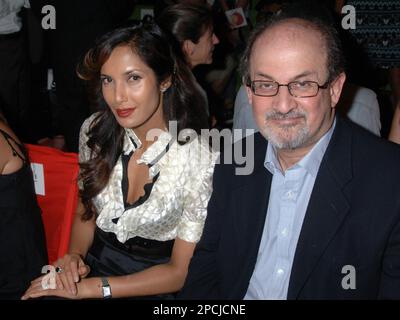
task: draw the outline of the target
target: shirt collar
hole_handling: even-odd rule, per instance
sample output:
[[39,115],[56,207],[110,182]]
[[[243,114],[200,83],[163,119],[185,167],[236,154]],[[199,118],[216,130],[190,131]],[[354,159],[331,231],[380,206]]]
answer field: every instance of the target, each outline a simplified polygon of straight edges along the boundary
[[[336,117],[331,127],[320,139],[306,155],[306,156],[291,168],[302,167],[305,169],[312,175],[316,177],[321,163],[326,150],[328,146],[332,136],[334,129],[336,125]],[[270,143],[268,143],[264,165],[268,171],[270,171],[273,175],[277,170],[281,171],[281,167],[276,155],[276,150],[274,146]]]
[[[164,152],[168,145],[172,140],[172,136],[168,131],[164,131],[160,129],[160,133],[157,137],[157,140],[147,148],[147,150],[142,154],[141,158],[137,160],[138,165],[139,164],[143,163],[148,165],[153,164],[157,161],[160,155]],[[128,128],[124,128],[125,132],[125,137],[123,145],[123,154],[128,155],[132,152],[141,147],[142,143],[132,129]]]

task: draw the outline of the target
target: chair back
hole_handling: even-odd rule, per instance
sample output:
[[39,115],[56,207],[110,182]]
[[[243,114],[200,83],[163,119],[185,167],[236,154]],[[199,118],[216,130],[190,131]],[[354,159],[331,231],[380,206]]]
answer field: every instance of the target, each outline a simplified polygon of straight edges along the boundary
[[78,193],[77,179],[79,170],[78,161],[78,155],[75,153],[66,153],[54,148],[35,145],[26,144],[33,172],[35,187],[38,203],[42,211],[42,217],[45,230],[47,247],[50,264],[66,253],[68,249],[72,224],[77,205]]

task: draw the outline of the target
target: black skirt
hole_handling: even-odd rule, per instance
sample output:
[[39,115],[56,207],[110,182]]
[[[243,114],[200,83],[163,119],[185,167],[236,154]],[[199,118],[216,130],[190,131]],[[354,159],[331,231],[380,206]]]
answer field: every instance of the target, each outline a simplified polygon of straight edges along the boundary
[[[142,271],[153,266],[166,263],[170,260],[174,240],[164,241],[159,241],[136,237],[130,239],[124,243],[119,242],[114,233],[109,232],[105,232],[99,228],[96,228],[92,245],[87,254],[86,263],[91,267],[90,277],[117,276],[127,275]],[[162,294],[153,296],[135,297],[132,299],[174,299],[176,294]]]

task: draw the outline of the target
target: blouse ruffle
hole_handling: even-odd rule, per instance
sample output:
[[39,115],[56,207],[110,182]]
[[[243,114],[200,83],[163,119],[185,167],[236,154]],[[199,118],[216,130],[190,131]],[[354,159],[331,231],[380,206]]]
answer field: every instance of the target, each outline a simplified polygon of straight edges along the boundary
[[[146,150],[137,162],[149,165],[149,179],[160,173],[148,199],[142,204],[133,208],[125,209],[121,184],[123,176],[123,170],[121,156],[118,160],[111,174],[108,185],[92,200],[98,215],[96,222],[98,227],[107,232],[114,232],[121,243],[136,236],[161,241],[171,240],[177,237],[187,242],[198,242],[201,236],[207,211],[207,206],[212,190],[212,177],[215,163],[218,157],[218,153],[212,151],[207,142],[200,137],[198,137],[184,145],[179,145],[167,131],[162,131],[155,142]],[[80,162],[89,161],[92,152],[87,146],[87,133],[97,113],[86,120],[82,126],[80,136]],[[132,129],[125,129],[125,136],[123,146],[123,154],[129,154],[141,146],[141,142]],[[168,152],[164,152],[169,144]]]

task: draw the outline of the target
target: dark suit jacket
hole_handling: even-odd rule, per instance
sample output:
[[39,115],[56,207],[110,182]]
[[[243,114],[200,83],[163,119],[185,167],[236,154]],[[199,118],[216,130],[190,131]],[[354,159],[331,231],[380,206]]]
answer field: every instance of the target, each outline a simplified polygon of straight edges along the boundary
[[[321,164],[310,199],[296,249],[288,290],[288,299],[357,299],[400,298],[400,147],[378,138],[357,126],[338,118],[334,132]],[[214,176],[214,191],[209,203],[208,214],[202,238],[198,244],[190,265],[188,277],[179,297],[183,299],[241,299],[245,296],[255,265],[267,211],[272,176],[264,166],[267,142],[258,132],[254,137],[255,169],[251,175],[243,176],[235,175],[236,165],[217,165]],[[347,275],[341,273],[344,265],[353,265],[356,272],[356,289],[343,290],[342,279]]]

